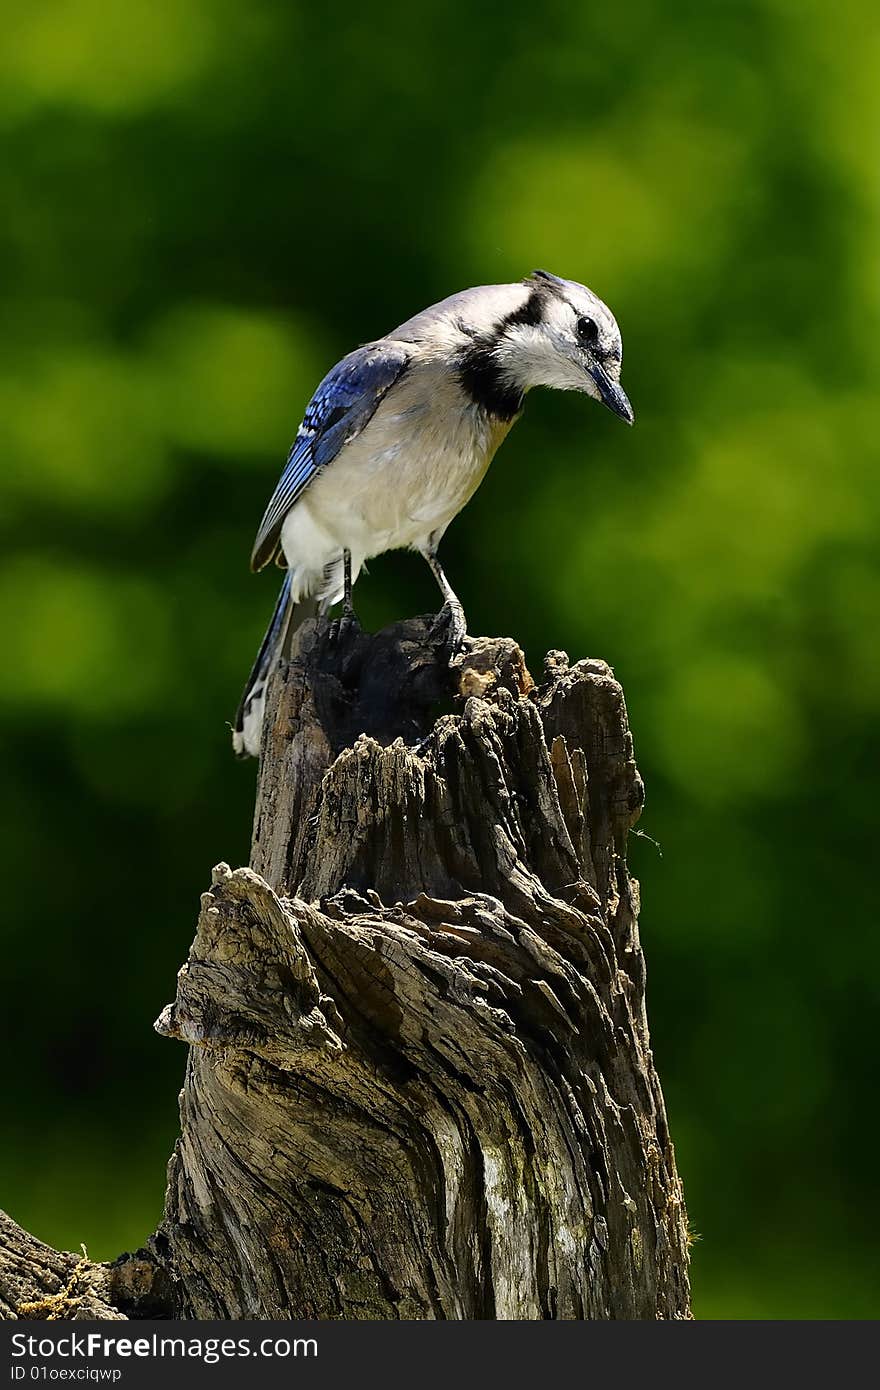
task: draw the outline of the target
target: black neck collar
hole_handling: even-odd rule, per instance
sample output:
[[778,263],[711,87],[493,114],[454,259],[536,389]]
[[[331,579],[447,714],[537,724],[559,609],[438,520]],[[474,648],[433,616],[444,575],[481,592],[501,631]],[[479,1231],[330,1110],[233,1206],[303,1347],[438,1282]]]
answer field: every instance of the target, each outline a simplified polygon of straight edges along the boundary
[[488,414],[502,421],[512,420],[522,409],[524,397],[523,392],[514,386],[502,373],[490,347],[482,344],[475,344],[466,350],[461,360],[459,371],[460,380],[470,399]]

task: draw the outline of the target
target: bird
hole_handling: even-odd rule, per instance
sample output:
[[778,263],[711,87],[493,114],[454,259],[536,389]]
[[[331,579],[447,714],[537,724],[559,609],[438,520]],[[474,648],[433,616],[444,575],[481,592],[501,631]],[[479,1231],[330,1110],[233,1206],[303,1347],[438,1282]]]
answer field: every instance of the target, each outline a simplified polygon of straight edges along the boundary
[[256,572],[275,561],[285,572],[275,610],[247,682],[233,727],[233,750],[240,756],[259,756],[267,681],[301,621],[343,602],[341,624],[356,622],[351,589],[366,561],[392,549],[409,548],[424,556],[444,600],[439,615],[454,657],[466,638],[465,612],[438,559],[439,540],[480,484],[496,451],[521,414],[526,394],[536,386],[581,392],[601,402],[629,425],[634,413],[621,384],[622,338],[612,311],[586,286],[538,269],[519,282],[480,286],[460,291],[416,314],[391,332],[353,350],[328,372],[312,396],[256,535],[250,562]]

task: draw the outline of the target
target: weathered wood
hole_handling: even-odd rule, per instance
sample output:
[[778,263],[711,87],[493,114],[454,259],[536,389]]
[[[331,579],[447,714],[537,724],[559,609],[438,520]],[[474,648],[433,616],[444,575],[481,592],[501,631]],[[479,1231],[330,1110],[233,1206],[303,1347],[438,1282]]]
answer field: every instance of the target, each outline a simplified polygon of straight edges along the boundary
[[[644,1012],[644,964],[637,932],[637,890],[626,869],[626,837],[643,804],[621,688],[606,665],[552,653],[536,689],[514,642],[479,640],[451,674],[439,635],[421,618],[370,637],[310,623],[289,666],[270,685],[251,869],[216,869],[176,997],[156,1026],[191,1045],[160,1241],[182,1314],[193,1317],[442,1318],[679,1318],[689,1316],[686,1221]],[[456,711],[436,717],[436,703],[457,693]]]
[[0,1210],[0,1320],[124,1320],[130,1316],[170,1316],[171,1305],[167,1283],[162,1267],[147,1250],[123,1256],[110,1265],[90,1261],[84,1248],[80,1255],[56,1251],[22,1229]]
[[453,671],[430,619],[416,619],[372,636],[321,622],[302,629],[292,662],[270,684],[250,869],[216,868],[175,997],[155,1026],[190,1045],[181,1109],[181,1135],[170,1163],[164,1221],[145,1249],[107,1265],[51,1250],[6,1219],[0,1222],[0,1317],[95,1317],[471,1319],[687,1318],[689,1314],[686,1217],[648,1037],[635,885],[626,868],[626,840],[643,800],[621,689],[606,664],[550,653],[538,688],[511,640],[473,640]]

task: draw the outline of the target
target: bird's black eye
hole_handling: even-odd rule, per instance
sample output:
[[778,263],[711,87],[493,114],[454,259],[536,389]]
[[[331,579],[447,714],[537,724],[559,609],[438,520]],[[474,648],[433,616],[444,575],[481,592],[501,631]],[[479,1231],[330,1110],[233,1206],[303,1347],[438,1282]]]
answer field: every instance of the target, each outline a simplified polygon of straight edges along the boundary
[[579,342],[584,346],[590,347],[594,347],[598,344],[599,333],[598,326],[594,320],[585,316],[577,318],[576,327],[576,331]]

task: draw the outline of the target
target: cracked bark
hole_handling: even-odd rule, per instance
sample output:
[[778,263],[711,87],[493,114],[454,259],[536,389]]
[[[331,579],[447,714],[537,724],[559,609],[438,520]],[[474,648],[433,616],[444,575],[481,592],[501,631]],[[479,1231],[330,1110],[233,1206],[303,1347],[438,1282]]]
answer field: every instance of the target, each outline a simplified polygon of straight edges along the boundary
[[250,868],[217,867],[175,995],[155,1026],[190,1047],[181,1105],[181,1136],[170,1162],[164,1222],[138,1259],[138,1288],[107,1299],[131,1317],[160,1307],[187,1318],[510,1319],[686,1318],[689,1314],[686,1217],[647,1029],[636,886],[626,870],[626,841],[643,801],[621,688],[605,663],[549,654],[539,687],[510,639],[475,639],[452,674],[428,619],[414,619],[371,637],[356,630],[343,641],[327,623],[305,625],[292,662],[270,682]]

